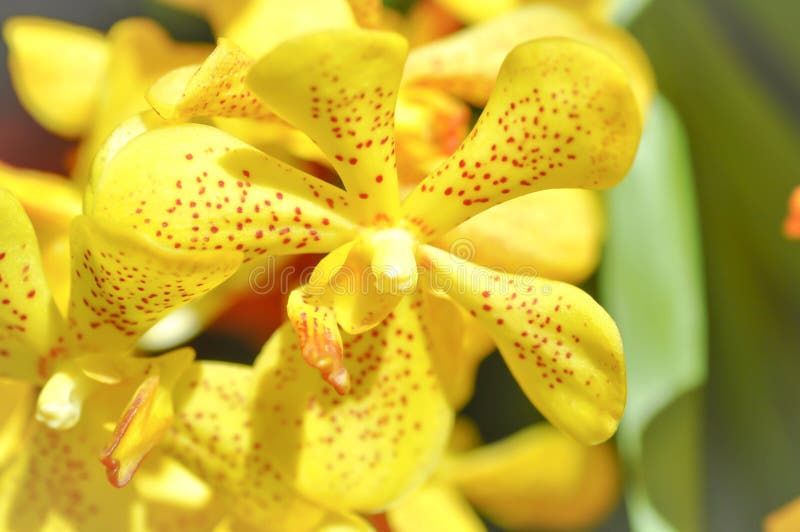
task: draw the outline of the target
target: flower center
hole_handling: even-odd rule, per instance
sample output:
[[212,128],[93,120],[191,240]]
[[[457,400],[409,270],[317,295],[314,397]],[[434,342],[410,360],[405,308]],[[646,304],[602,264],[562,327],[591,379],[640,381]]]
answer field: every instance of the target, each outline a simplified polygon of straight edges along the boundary
[[397,228],[392,228],[363,234],[362,237],[371,255],[371,268],[375,278],[375,286],[380,294],[404,294],[413,292],[416,288],[418,276],[415,254],[418,243],[411,233],[403,229]]

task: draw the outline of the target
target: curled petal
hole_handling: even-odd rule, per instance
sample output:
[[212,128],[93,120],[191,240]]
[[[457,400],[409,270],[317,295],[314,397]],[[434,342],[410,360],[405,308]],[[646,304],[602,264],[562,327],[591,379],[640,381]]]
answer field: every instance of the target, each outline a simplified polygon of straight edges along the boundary
[[339,174],[353,202],[357,203],[362,223],[390,222],[398,216],[398,186],[395,157],[394,112],[400,78],[407,52],[407,42],[395,33],[360,30],[342,30],[312,34],[283,43],[258,61],[248,77],[248,84],[278,115],[307,134],[317,143]]
[[244,117],[256,119],[275,119],[274,114],[268,110],[260,99],[253,94],[245,84],[245,79],[254,61],[243,50],[227,39],[221,38],[212,54],[199,66],[185,66],[170,72],[156,82],[149,90],[147,96],[148,100],[162,117],[169,120],[176,120],[200,116],[229,117]]
[[247,260],[267,253],[278,255],[329,251],[352,237],[353,223],[349,220],[350,206],[342,190],[295,169],[256,150],[222,131],[201,124],[185,124],[150,131],[133,139],[107,164],[104,173],[91,184],[91,199],[85,206],[85,212],[97,218],[128,227],[161,244],[178,250],[222,250],[241,251]]
[[601,189],[611,187],[624,177],[634,158],[641,133],[641,118],[625,74],[608,56],[584,44],[564,39],[539,39],[519,46],[509,54],[501,69],[494,91],[476,126],[454,154],[420,184],[406,199],[403,206],[407,220],[419,230],[423,237],[430,239],[494,205],[537,190],[557,188],[580,188]]
[[191,363],[195,353],[190,349],[183,349],[151,360],[141,359],[147,362],[143,372],[146,376],[135,392],[125,409],[115,429],[111,439],[101,454],[101,461],[106,468],[109,482],[116,487],[122,487],[128,484],[144,458],[159,444],[173,420],[172,389],[181,374]]
[[297,335],[302,356],[309,365],[318,369],[326,381],[334,387],[338,393],[344,395],[349,391],[350,383],[350,377],[343,363],[342,341],[333,309],[322,302],[320,297],[311,296],[305,293],[301,287],[291,292],[287,305],[287,312],[289,320]]
[[344,362],[351,376],[350,394],[339,398],[303,361],[298,343],[291,328],[284,325],[270,341],[255,363],[258,377],[253,407],[258,416],[255,420],[254,433],[267,456],[286,467],[287,480],[312,499],[337,502],[341,507],[366,512],[376,512],[419,483],[428,475],[442,453],[452,422],[452,411],[440,386],[432,365],[429,326],[421,321],[425,314],[424,302],[407,297],[381,324],[361,335],[344,335]]
[[106,73],[109,51],[107,44],[102,35],[94,30],[59,21],[33,17],[12,17],[3,26],[3,36],[9,48],[9,67],[13,84],[20,100],[28,112],[48,130],[66,137],[76,137],[85,133],[91,126],[97,104],[101,83]]
[[440,248],[449,249],[463,258],[495,270],[545,277],[575,284],[582,282],[593,273],[599,261],[605,234],[605,215],[599,192],[576,189],[542,191],[513,199],[481,213],[461,224],[441,238],[437,243]]
[[133,347],[139,336],[170,311],[208,292],[233,274],[241,263],[241,254],[237,252],[192,252],[161,248],[145,241],[133,232],[110,228],[86,216],[81,216],[74,221],[71,234],[72,252],[72,291],[70,313],[70,340],[84,353],[124,354]]
[[[262,413],[252,409],[248,392],[253,386],[252,367],[214,362],[202,362],[196,364],[184,375],[176,388],[176,419],[165,442],[165,451],[211,485],[215,492],[225,503],[232,521],[231,530],[262,530],[265,522],[277,530],[313,531],[336,524],[362,530],[357,519],[337,505],[338,510],[332,510],[299,494],[292,485],[287,471],[291,463],[263,451],[265,442],[278,438],[291,437],[288,430],[280,426],[273,426],[268,435],[255,432],[254,423]],[[314,371],[298,362],[320,383]],[[285,328],[286,333],[293,334],[291,328]]]
[[8,377],[39,384],[48,376],[52,364],[63,352],[63,341],[64,323],[51,295],[45,276],[34,229],[22,205],[8,190],[0,187],[0,212],[3,218],[3,230],[0,239],[0,377]]
[[512,276],[475,265],[425,245],[421,250],[423,264],[430,264],[432,281],[436,289],[444,291],[479,321],[493,337],[510,370],[530,400],[550,422],[579,441],[588,444],[597,444],[610,438],[616,430],[624,409],[626,393],[625,371],[621,338],[613,320],[589,295],[577,288],[563,283],[521,275]]
[[[529,40],[551,37],[571,38],[587,44],[611,56],[627,73],[641,113],[645,115],[655,91],[655,82],[651,66],[646,55],[634,38],[623,30],[612,25],[546,1],[519,9],[416,49],[410,54],[404,77],[404,82],[441,88],[464,98],[478,106],[485,105],[505,57],[514,47]],[[492,9],[501,7],[497,2],[479,2]],[[572,3],[585,2],[587,0],[576,0]]]
[[587,529],[602,521],[616,505],[620,496],[620,468],[611,443],[588,448],[545,423],[530,427],[496,443],[477,448],[464,454],[452,456],[446,467],[445,477],[456,485],[478,510],[506,529]]

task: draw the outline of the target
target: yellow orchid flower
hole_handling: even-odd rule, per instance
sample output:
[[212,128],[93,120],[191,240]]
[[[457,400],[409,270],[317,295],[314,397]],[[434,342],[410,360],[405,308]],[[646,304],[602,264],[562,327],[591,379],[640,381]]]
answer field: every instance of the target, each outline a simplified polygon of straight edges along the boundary
[[170,69],[200,61],[210,53],[211,46],[203,44],[179,44],[171,40],[166,31],[152,21],[140,18],[126,19],[115,24],[105,36],[91,29],[64,22],[35,17],[12,17],[3,24],[3,36],[9,49],[9,68],[13,85],[22,104],[33,117],[48,130],[63,137],[83,139],[71,174],[80,184],[87,181],[95,155],[110,133],[125,120],[150,108],[144,96],[148,87]]
[[[420,283],[429,306],[455,309],[442,296],[462,307],[488,329],[524,391],[550,421],[582,442],[598,443],[613,435],[624,407],[625,389],[621,342],[613,321],[588,295],[567,284],[500,272],[472,264],[428,244],[458,224],[492,206],[533,191],[551,188],[606,188],[623,178],[634,156],[641,129],[640,113],[625,72],[604,54],[582,44],[563,39],[536,40],[512,50],[501,69],[493,94],[475,128],[453,155],[419,185],[401,204],[394,162],[393,110],[406,53],[406,41],[394,34],[361,30],[340,30],[304,36],[279,45],[250,68],[247,84],[278,116],[307,133],[328,156],[345,186],[343,190],[306,175],[209,126],[191,124],[153,130],[134,138],[112,158],[93,182],[88,214],[107,223],[134,229],[150,240],[188,251],[240,250],[248,261],[265,254],[328,252],[310,283],[289,298],[288,315],[299,335],[302,355],[340,392],[354,392],[365,380],[346,369],[339,325],[347,334],[364,335],[390,315]],[[356,273],[343,290],[338,283],[343,266]],[[441,342],[449,331],[433,331],[431,345]],[[459,357],[454,360],[436,359],[440,367],[452,366]]]
[[425,485],[402,500],[388,511],[386,517],[390,529],[395,532],[447,529],[484,531],[485,528],[470,505],[505,529],[517,530],[524,529],[586,529],[602,521],[619,501],[621,484],[619,465],[612,445],[608,443],[592,447],[582,445],[545,423],[539,423],[495,443],[467,450],[452,450],[432,479]]
[[[172,419],[171,388],[182,370],[190,364],[194,354],[184,350],[149,359],[129,356],[139,336],[172,309],[216,286],[233,273],[242,259],[238,253],[214,254],[213,261],[207,256],[156,249],[134,233],[110,229],[85,216],[76,216],[76,194],[65,180],[32,179],[28,172],[3,167],[0,182],[23,193],[30,213],[54,232],[69,230],[69,297],[66,316],[58,310],[47,281],[63,278],[63,266],[46,278],[36,233],[21,202],[5,188],[0,188],[5,230],[0,243],[0,324],[0,377],[42,386],[37,403],[36,418],[51,430],[68,430],[80,423],[84,402],[97,395],[106,396],[115,388],[135,383],[138,388],[110,441],[104,458],[112,484],[125,485],[146,454],[156,445]],[[54,195],[37,199],[28,193],[43,187]]]

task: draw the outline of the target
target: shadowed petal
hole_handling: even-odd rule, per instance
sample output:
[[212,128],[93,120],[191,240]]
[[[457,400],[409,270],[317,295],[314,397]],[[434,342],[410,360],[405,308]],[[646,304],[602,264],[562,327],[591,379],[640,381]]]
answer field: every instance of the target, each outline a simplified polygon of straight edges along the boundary
[[20,202],[6,189],[0,187],[0,212],[2,216],[3,230],[0,236],[0,377],[8,377],[38,384],[48,375],[52,361],[59,356],[62,350],[64,323],[51,295],[44,273],[36,236],[32,225]]
[[340,398],[303,360],[294,332],[288,325],[281,328],[265,347],[255,365],[259,376],[253,408],[259,413],[253,428],[267,455],[287,468],[288,479],[303,493],[316,500],[337,501],[342,507],[368,512],[380,509],[423,480],[430,472],[444,448],[452,422],[452,411],[440,386],[430,356],[431,344],[428,328],[421,320],[426,314],[422,301],[406,298],[379,326],[361,335],[343,335],[345,365],[351,376],[350,394]]

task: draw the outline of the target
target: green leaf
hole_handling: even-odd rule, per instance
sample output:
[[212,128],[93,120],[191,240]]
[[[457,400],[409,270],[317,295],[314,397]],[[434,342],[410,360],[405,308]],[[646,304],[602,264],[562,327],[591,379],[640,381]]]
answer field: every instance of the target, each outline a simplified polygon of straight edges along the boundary
[[706,317],[699,228],[688,147],[684,130],[676,113],[663,97],[658,97],[653,107],[634,166],[624,182],[608,193],[609,239],[599,279],[601,301],[618,323],[623,337],[628,375],[628,398],[626,410],[618,435],[619,448],[630,474],[626,495],[633,528],[642,531],[672,530],[689,531],[702,529],[701,488],[698,467],[701,451],[698,402],[690,393],[702,384],[706,377]]
[[[765,515],[800,495],[798,442],[800,438],[800,386],[796,383],[800,370],[800,281],[800,243],[785,240],[780,231],[789,193],[800,181],[800,122],[797,118],[797,98],[783,99],[780,84],[764,76],[758,59],[745,55],[743,50],[762,43],[746,37],[757,27],[776,32],[797,31],[791,15],[798,13],[797,1],[766,2],[775,10],[782,9],[788,20],[780,26],[763,26],[755,8],[742,12],[747,31],[734,31],[720,14],[733,5],[727,1],[657,0],[638,18],[632,30],[645,47],[658,75],[660,88],[680,112],[689,133],[703,227],[710,330],[710,376],[706,392],[706,457],[708,530],[758,530]],[[737,6],[766,4],[755,0],[740,0]],[[791,63],[780,63],[780,68],[791,69]],[[783,36],[774,43],[793,40]],[[789,49],[784,57],[799,52]]]

